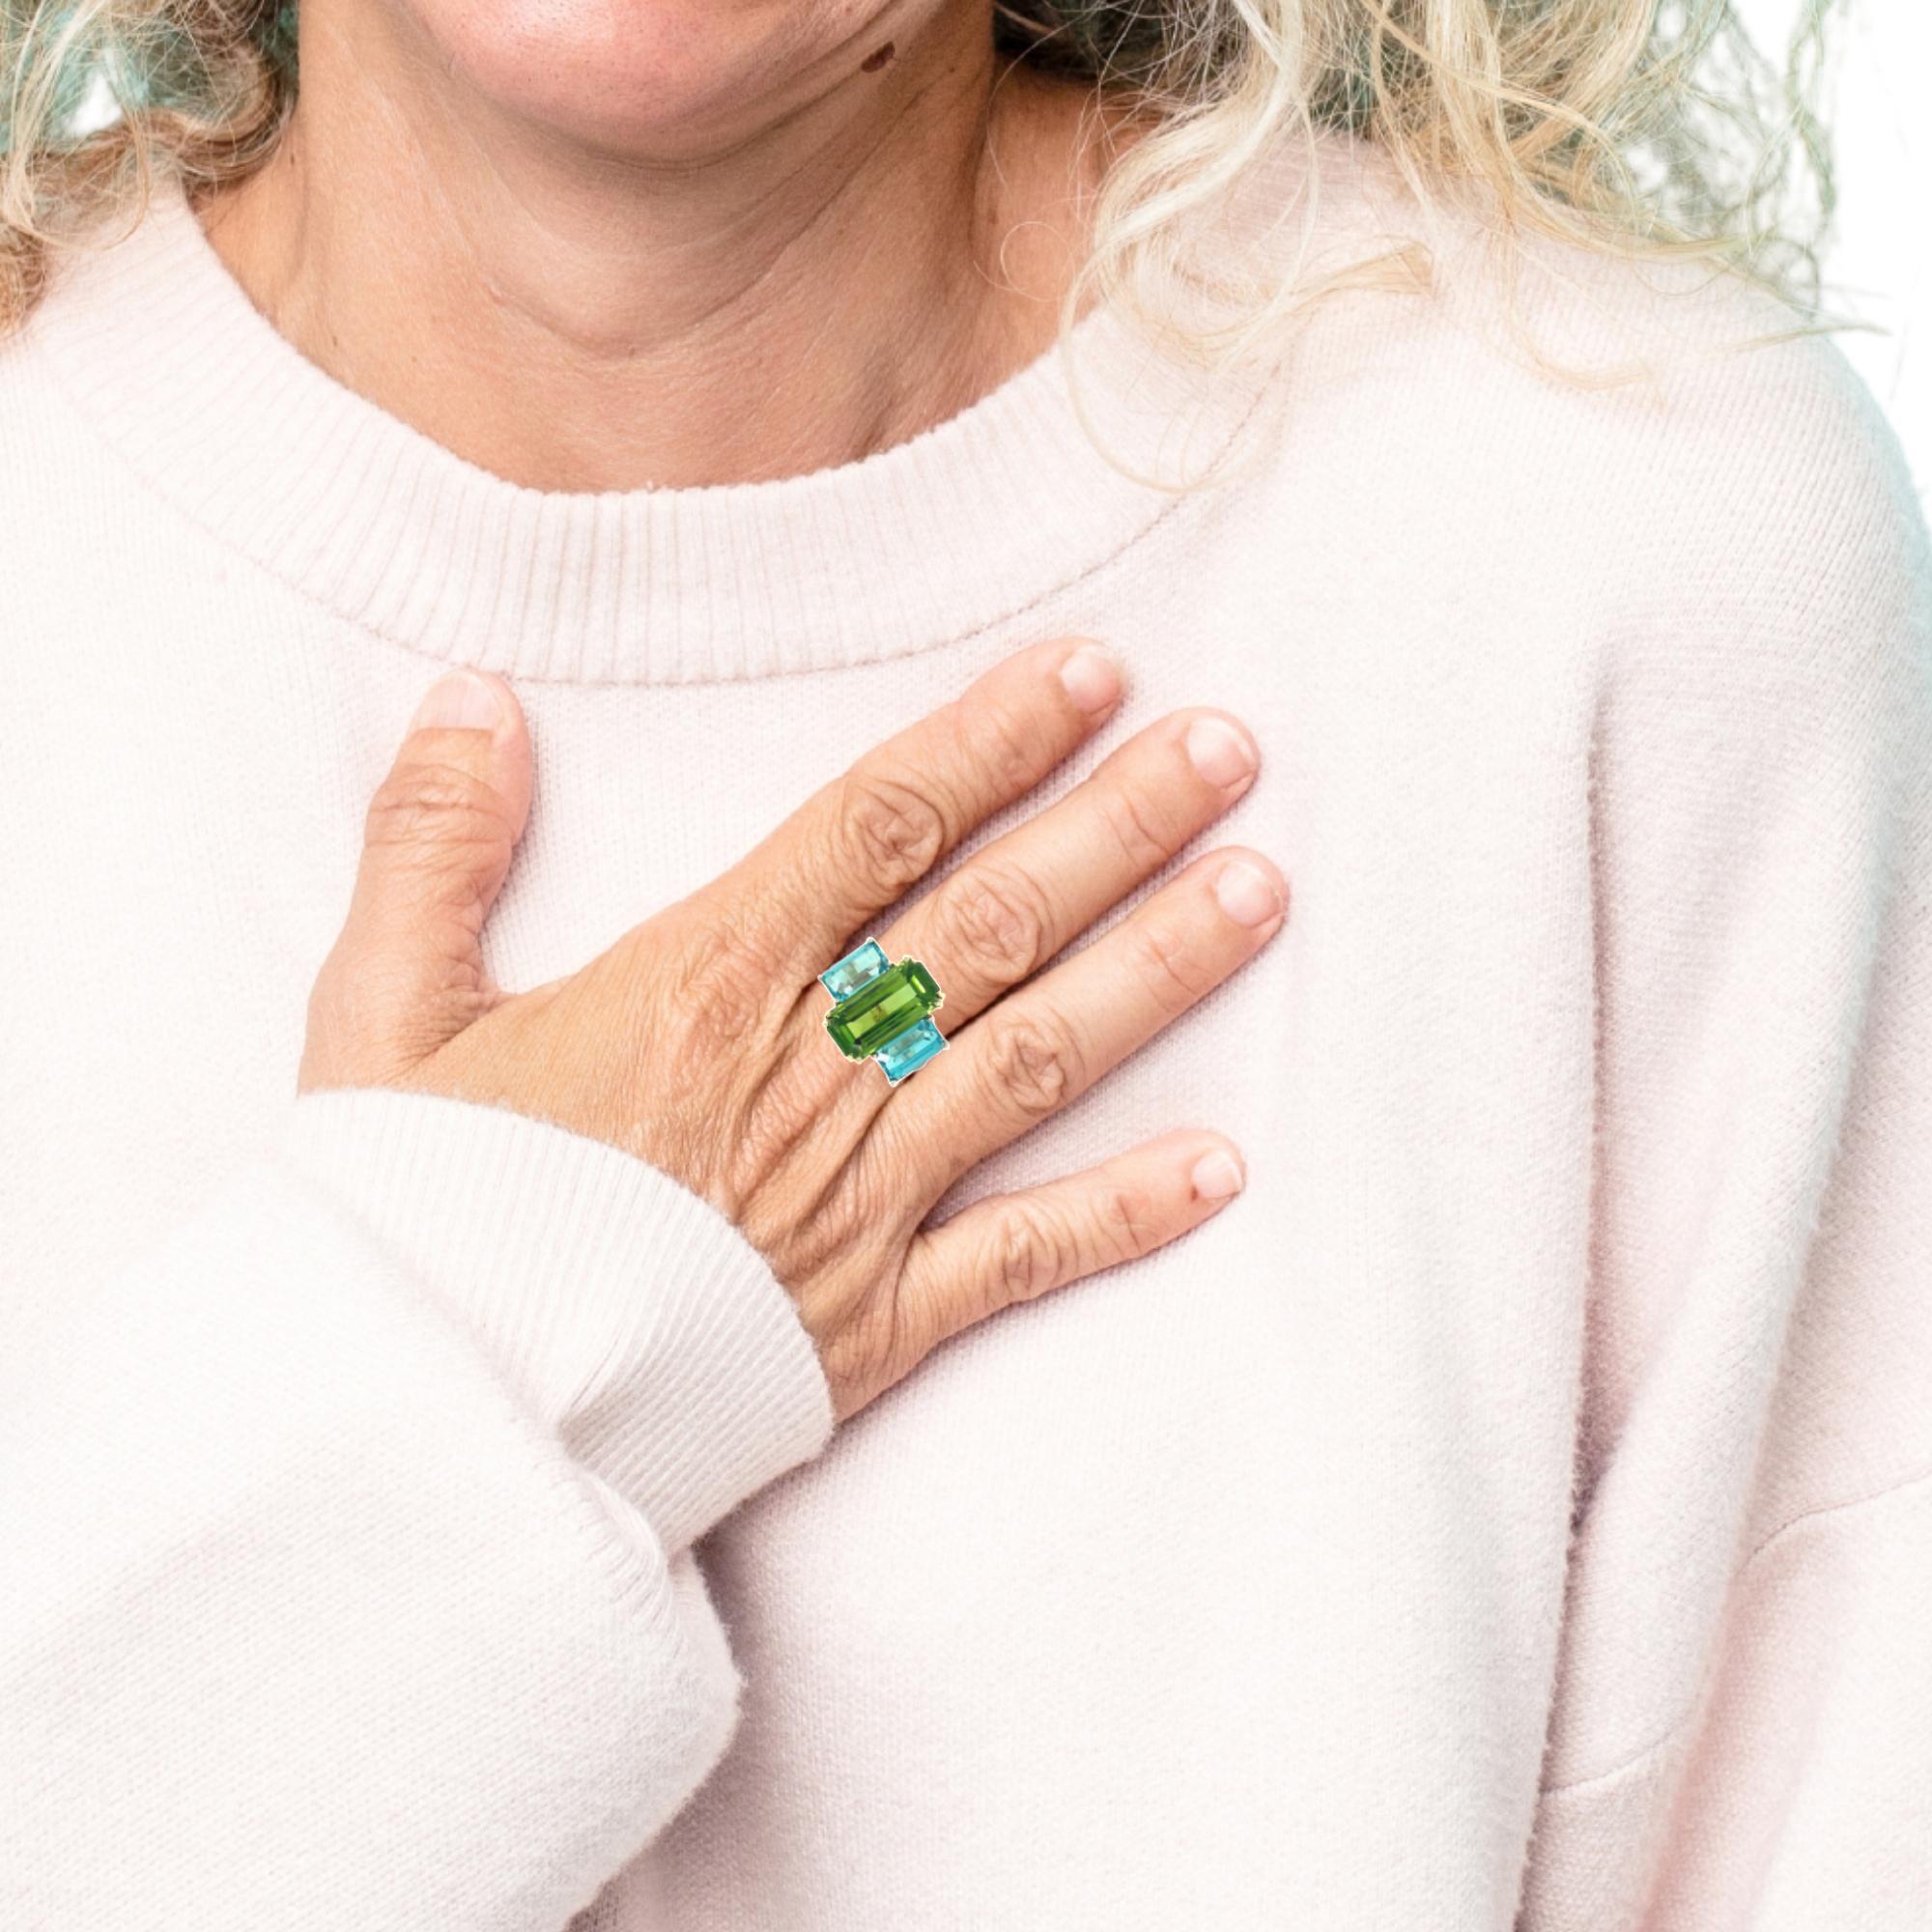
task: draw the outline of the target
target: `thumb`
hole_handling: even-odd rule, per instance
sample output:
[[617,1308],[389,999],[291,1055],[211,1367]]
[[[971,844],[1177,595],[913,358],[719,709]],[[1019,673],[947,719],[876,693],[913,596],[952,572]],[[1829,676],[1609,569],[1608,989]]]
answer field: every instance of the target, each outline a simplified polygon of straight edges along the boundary
[[[532,786],[532,753],[522,710],[506,682],[491,674],[466,669],[443,675],[422,698],[396,758],[367,809],[361,858],[345,927],[318,980],[310,1011],[310,1058],[340,1064],[376,1054],[384,1064],[412,1065],[451,1039],[501,997],[484,968],[480,940],[486,918],[501,889],[528,815]],[[331,1051],[316,1040],[318,1024],[332,1036]]]

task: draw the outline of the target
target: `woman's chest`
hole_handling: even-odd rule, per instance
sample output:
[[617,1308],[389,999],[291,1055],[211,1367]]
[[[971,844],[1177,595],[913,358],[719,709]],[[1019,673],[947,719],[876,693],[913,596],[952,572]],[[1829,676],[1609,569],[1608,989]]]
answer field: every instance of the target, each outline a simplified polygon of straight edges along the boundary
[[[1581,760],[1569,713],[1546,692],[1511,690],[1501,716],[1466,668],[1437,674],[1434,702],[1388,702],[1396,663],[1345,667],[1322,645],[1318,614],[1271,629],[1221,608],[1208,588],[1130,616],[1090,587],[996,635],[866,666],[705,686],[520,684],[535,755],[534,804],[507,883],[484,928],[486,964],[508,990],[557,979],[726,868],[870,745],[949,699],[1007,650],[1042,634],[1102,636],[1124,664],[1128,696],[1118,717],[1031,796],[978,829],[936,874],[1071,788],[1129,734],[1181,704],[1221,704],[1247,723],[1263,753],[1260,781],[1168,870],[1223,840],[1252,844],[1277,860],[1292,885],[1290,923],[1264,953],[1066,1109],[965,1177],[938,1210],[1081,1166],[1175,1125],[1210,1125],[1242,1145],[1256,1184],[1216,1240],[1361,1264],[1355,1216],[1395,1214],[1490,1265],[1469,1188],[1510,1188],[1551,1121],[1570,1122],[1588,1068],[1588,892]],[[27,810],[9,853],[5,1036],[8,1218],[53,1278],[110,1265],[266,1137],[294,1089],[309,988],[345,915],[369,802],[438,664],[314,617],[252,651],[168,662],[138,639],[118,639],[86,688],[38,689],[11,779]],[[1237,1350],[1273,1349],[1282,1314],[1264,1293],[1219,1303]],[[1164,872],[1089,930],[1095,937]]]

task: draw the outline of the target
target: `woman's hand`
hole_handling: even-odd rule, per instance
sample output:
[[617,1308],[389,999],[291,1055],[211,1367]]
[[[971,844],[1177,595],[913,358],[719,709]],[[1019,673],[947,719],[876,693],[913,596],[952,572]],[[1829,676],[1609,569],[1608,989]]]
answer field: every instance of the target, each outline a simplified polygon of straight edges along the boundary
[[1174,713],[1125,743],[1067,797],[980,850],[877,936],[891,959],[920,958],[941,985],[948,1047],[900,1088],[839,1054],[822,1025],[831,1001],[816,979],[977,825],[1031,789],[1114,711],[1119,676],[1097,646],[1061,639],[1005,659],[957,699],[868,753],[714,882],[637,926],[577,973],[522,994],[498,990],[484,972],[478,939],[528,814],[532,762],[521,708],[500,679],[460,672],[438,683],[370,808],[354,901],[310,999],[299,1088],[388,1086],[506,1107],[614,1144],[667,1172],[730,1216],[794,1297],[843,1420],[905,1375],[940,1341],[998,1311],[1171,1240],[1205,1220],[1242,1184],[1239,1161],[1224,1138],[1193,1129],[1171,1132],[1076,1176],[976,1204],[928,1233],[920,1224],[956,1178],[1077,1095],[1248,960],[1283,923],[1287,891],[1275,867],[1254,852],[1226,849],[1202,857],[1090,948],[1034,978],[1045,962],[1224,811],[1252,782],[1257,758],[1247,734],[1217,712]]

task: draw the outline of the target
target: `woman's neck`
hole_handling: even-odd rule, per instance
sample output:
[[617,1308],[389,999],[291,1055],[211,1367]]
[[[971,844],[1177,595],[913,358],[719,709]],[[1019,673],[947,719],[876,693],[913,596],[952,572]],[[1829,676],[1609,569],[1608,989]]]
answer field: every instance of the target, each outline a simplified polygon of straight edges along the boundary
[[857,460],[952,415],[1048,348],[1086,235],[1092,194],[1126,125],[1096,140],[1082,114],[1094,96],[996,61],[977,8],[947,8],[880,62],[869,39],[757,115],[715,115],[652,155],[591,147],[492,98],[440,57],[393,0],[340,0],[303,11],[300,102],[270,164],[201,204],[210,242],[259,308],[310,359],[390,412],[488,471],[545,490],[589,491],[763,480]]

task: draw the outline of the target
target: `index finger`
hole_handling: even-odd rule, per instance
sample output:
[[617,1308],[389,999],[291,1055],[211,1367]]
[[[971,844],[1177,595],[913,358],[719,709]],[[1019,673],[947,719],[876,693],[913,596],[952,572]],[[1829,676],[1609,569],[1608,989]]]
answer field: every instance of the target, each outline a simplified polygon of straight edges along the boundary
[[1090,639],[1063,638],[1023,648],[993,667],[954,699],[878,745],[820,789],[713,884],[733,902],[755,910],[754,925],[777,938],[784,955],[822,972],[858,928],[895,902],[980,823],[1030,790],[1108,718],[1120,700],[1121,679],[1111,657]]

